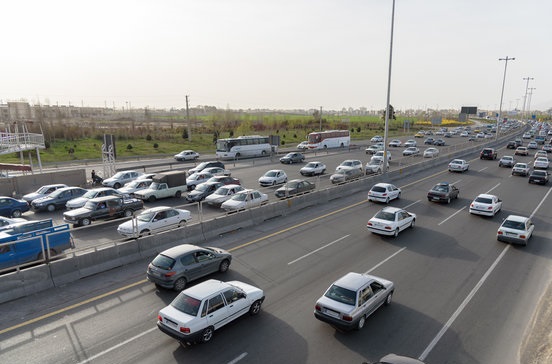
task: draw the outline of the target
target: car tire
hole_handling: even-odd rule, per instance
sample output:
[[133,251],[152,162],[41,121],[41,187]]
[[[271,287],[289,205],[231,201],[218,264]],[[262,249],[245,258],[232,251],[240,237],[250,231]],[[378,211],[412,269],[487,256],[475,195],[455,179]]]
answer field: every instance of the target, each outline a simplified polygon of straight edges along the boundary
[[228,271],[230,263],[227,259],[225,259],[220,263],[219,268],[219,272],[222,273],[226,273],[224,272]]
[[395,238],[398,237],[399,233],[399,228],[395,228],[397,229],[394,231],[394,236]]
[[113,187],[114,189],[118,189],[121,188],[121,184],[117,182],[118,183],[115,183]]
[[212,338],[214,334],[214,328],[211,326],[204,329],[201,336],[201,341],[202,343],[206,343],[210,341]]
[[17,209],[12,211],[12,216],[13,218],[17,218],[21,217],[22,213],[21,210]]
[[393,292],[390,292],[387,296],[385,300],[384,305],[388,306],[389,305],[391,304],[392,300]]
[[389,197],[387,197],[385,201],[386,204],[390,203],[389,202]]
[[413,219],[410,225],[410,228],[414,228],[415,226],[415,219]]
[[156,201],[156,197],[153,195],[152,195],[148,198],[148,202],[152,203]]
[[85,218],[81,220],[80,219],[79,225],[82,226],[89,226],[91,223],[91,219],[89,218]]
[[187,284],[187,282],[186,278],[182,277],[180,278],[179,278],[175,281],[173,289],[178,292],[184,290]]
[[362,316],[361,316],[357,324],[356,328],[357,330],[361,330],[364,326],[366,321],[366,317],[364,315]]
[[261,309],[262,302],[261,300],[257,300],[253,302],[254,303],[250,306],[249,313],[249,314],[253,316],[258,314],[259,313]]
[[50,204],[46,206],[48,207],[46,208],[48,212],[54,212],[56,210],[56,206],[54,204]]
[[182,220],[178,223],[178,227],[181,227],[186,225],[187,221],[186,220]]
[[175,194],[176,199],[177,198],[180,198],[182,196],[182,192],[181,191],[177,191]]

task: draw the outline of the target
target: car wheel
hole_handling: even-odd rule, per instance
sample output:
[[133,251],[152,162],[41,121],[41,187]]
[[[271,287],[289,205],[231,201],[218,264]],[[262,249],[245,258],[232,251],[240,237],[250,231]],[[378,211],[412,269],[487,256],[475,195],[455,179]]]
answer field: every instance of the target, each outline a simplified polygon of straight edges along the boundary
[[156,201],[156,197],[153,195],[152,195],[148,198],[148,202],[152,203]]
[[241,156],[241,154],[240,153],[236,153],[235,158],[240,158]]
[[359,319],[359,321],[356,328],[357,330],[361,330],[364,326],[366,321],[366,319],[364,315]]
[[176,291],[180,291],[184,290],[187,284],[186,278],[182,277],[178,279],[177,279],[174,284],[174,290]]
[[16,209],[16,211],[15,209],[12,213],[12,217],[14,218],[18,218],[21,217],[22,213],[21,210]]
[[180,227],[185,226],[187,222],[186,220],[181,220],[180,222],[179,220],[178,227]]
[[151,231],[147,229],[141,231],[140,230],[139,237],[147,235],[151,235]]
[[201,336],[201,342],[203,343],[205,343],[209,342],[212,338],[214,333],[214,331],[213,327],[208,327],[204,329]]
[[394,232],[394,237],[398,237],[399,233],[399,228],[397,228]]
[[256,300],[250,307],[249,311],[250,315],[256,315],[260,312],[261,308],[262,302],[261,300]]
[[277,183],[276,182],[274,179],[272,182],[272,186],[273,186]]
[[411,221],[410,228],[414,228],[415,224],[415,219],[414,219]]
[[181,191],[177,191],[175,195],[176,198],[180,198],[182,194],[182,192]]
[[401,195],[400,191],[397,196],[397,199],[400,199]]
[[389,197],[387,197],[385,201],[386,204],[390,203],[389,202]]
[[266,156],[267,153],[264,149],[261,153],[261,156],[264,156],[262,157]]
[[91,220],[89,218],[85,218],[80,221],[79,225],[83,226],[87,226],[91,224]]
[[55,211],[56,207],[54,204],[51,204],[47,206],[47,210],[48,212],[52,212]]
[[392,292],[387,295],[389,296],[387,296],[384,304],[386,305],[390,305],[392,301],[392,298],[393,292]]
[[129,209],[128,209],[124,211],[123,216],[129,218],[127,217],[131,217],[133,214],[133,210]]
[[113,188],[115,189],[119,189],[121,186],[121,184],[117,182],[117,183],[114,184]]
[[220,263],[219,270],[219,272],[223,273],[227,271],[229,268],[230,262],[226,259]]

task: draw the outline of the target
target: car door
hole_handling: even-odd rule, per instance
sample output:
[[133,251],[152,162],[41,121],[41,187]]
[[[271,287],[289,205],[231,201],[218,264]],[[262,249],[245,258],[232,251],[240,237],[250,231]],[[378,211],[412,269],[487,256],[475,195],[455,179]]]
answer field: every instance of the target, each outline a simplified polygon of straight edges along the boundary
[[195,253],[195,258],[198,263],[201,267],[201,272],[202,276],[210,274],[218,271],[219,267],[219,262],[215,255],[208,251],[204,250],[200,250]]
[[249,307],[249,302],[246,298],[245,293],[235,287],[231,287],[222,292],[222,294],[226,302],[227,307],[228,319],[228,323],[229,322],[239,317],[248,311]]
[[207,326],[214,326],[215,330],[225,325],[229,320],[228,309],[224,300],[223,296],[219,293],[218,293],[208,299],[206,311]]
[[202,271],[202,264],[196,260],[196,252],[192,252],[184,255],[179,258],[179,264],[180,266],[178,270],[188,281],[194,280],[203,276]]
[[250,194],[250,207],[253,207],[260,206],[262,201],[262,197],[260,193],[261,192],[255,191]]
[[157,232],[162,231],[168,229],[167,224],[168,226],[167,211],[158,211],[152,219],[150,223],[150,224],[149,228],[151,232]]
[[400,231],[401,231],[407,228],[410,224],[411,220],[411,216],[405,211],[398,211],[396,214],[396,220],[398,224],[399,230]]

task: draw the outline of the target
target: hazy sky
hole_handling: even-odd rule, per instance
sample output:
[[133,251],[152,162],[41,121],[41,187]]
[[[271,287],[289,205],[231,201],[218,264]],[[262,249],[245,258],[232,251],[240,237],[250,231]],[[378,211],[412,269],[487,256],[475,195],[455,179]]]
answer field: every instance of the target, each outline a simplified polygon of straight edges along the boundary
[[[190,106],[207,105],[234,109],[265,108],[274,109],[319,108],[337,110],[352,108],[384,109],[386,103],[392,0],[90,0],[18,0],[2,2],[0,70],[0,100],[4,102],[24,99],[32,103],[117,107],[126,107],[185,108],[185,95],[189,95]],[[391,93],[391,102],[396,109],[417,108],[458,108],[462,106],[477,106],[483,109],[498,109],[505,63],[498,58],[516,57],[508,63],[502,110],[522,108],[526,87],[525,77],[533,77],[528,86],[534,88],[530,108],[544,110],[552,108],[552,0],[396,0]]]

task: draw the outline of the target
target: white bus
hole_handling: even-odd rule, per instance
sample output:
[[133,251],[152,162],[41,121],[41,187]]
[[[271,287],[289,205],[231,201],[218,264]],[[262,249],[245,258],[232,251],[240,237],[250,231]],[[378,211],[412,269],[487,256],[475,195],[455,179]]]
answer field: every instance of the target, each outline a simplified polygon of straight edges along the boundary
[[224,159],[235,159],[249,157],[266,156],[270,154],[273,148],[270,143],[270,138],[266,136],[251,135],[253,136],[241,136],[234,138],[218,139],[216,145],[216,152],[217,158]]
[[350,144],[350,130],[328,130],[330,131],[313,132],[308,135],[308,149],[319,149],[343,147],[348,147]]

